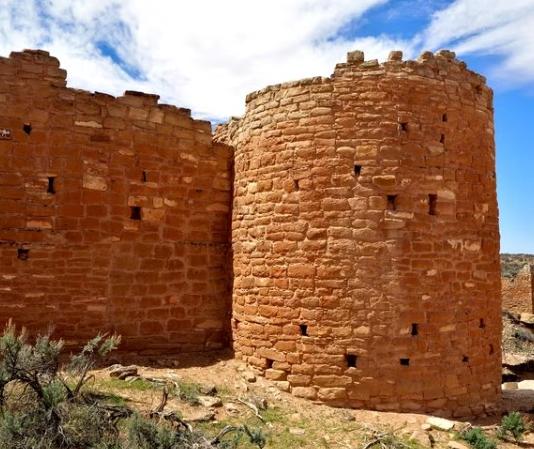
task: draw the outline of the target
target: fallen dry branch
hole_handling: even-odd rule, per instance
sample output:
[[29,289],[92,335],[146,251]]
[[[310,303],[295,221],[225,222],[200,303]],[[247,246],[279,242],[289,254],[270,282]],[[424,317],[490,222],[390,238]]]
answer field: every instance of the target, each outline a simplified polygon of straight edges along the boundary
[[252,403],[244,400],[240,398],[236,398],[237,401],[243,404],[249,408],[254,412],[255,416],[263,422],[265,422],[264,419],[259,412],[258,407],[257,407]]

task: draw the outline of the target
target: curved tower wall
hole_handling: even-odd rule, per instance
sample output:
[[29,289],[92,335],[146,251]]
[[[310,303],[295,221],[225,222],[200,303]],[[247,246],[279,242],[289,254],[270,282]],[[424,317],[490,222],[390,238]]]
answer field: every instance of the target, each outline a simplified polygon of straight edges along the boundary
[[338,64],[331,78],[315,78],[268,87],[247,96],[246,115],[218,129],[218,139],[235,146],[235,174],[232,241],[234,257],[233,316],[234,347],[238,355],[276,381],[288,381],[293,394],[335,405],[459,415],[479,414],[493,407],[501,392],[499,237],[496,192],[492,93],[482,77],[470,71],[450,51],[435,53],[424,53],[418,61],[402,61],[400,52],[392,52],[389,62],[364,61],[362,52],[349,53],[348,63]]

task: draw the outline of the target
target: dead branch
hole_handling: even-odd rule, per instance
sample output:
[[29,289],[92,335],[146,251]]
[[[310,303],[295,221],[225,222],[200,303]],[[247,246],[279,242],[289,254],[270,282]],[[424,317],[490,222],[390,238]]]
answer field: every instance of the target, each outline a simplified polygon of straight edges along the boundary
[[264,419],[259,412],[258,408],[252,403],[244,400],[240,398],[235,398],[237,401],[243,404],[248,407],[254,412],[255,416],[263,422],[264,422]]

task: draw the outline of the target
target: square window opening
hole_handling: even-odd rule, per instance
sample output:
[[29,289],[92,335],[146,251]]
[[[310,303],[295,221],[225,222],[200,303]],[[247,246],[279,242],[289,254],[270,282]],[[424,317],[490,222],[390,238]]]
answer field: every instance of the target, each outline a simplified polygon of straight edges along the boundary
[[345,357],[347,365],[347,367],[351,368],[352,366],[353,368],[357,367],[357,355],[353,354],[346,354]]
[[29,252],[30,250],[26,248],[18,248],[17,251],[17,258],[21,260],[27,260],[29,257]]
[[397,209],[397,195],[387,195],[387,209],[391,211],[396,211]]
[[308,326],[305,324],[301,324],[299,325],[300,331],[301,336],[308,336]]
[[437,215],[437,202],[438,198],[437,194],[429,194],[428,197],[428,214],[431,215]]
[[409,366],[410,364],[410,359],[408,358],[401,358],[400,361],[400,365],[403,366]]
[[141,207],[139,206],[131,206],[131,211],[130,218],[133,220],[141,220],[142,216],[141,211]]
[[56,193],[55,186],[55,177],[48,177],[47,193],[54,194]]
[[30,135],[32,131],[32,127],[31,123],[24,123],[23,126],[23,131],[28,135]]
[[401,122],[400,121],[399,126],[400,131],[405,132],[409,131],[408,130],[408,122]]
[[362,165],[355,164],[354,167],[354,174],[357,178],[361,175]]
[[265,361],[266,370],[267,369],[271,369],[273,368],[274,360],[266,358]]

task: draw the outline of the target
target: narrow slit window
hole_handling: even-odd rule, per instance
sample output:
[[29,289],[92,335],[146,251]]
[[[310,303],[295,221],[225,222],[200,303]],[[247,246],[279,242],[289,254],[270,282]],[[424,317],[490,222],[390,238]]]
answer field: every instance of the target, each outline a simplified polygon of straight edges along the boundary
[[132,206],[131,209],[131,213],[130,218],[133,220],[141,220],[141,207],[139,206]]
[[294,187],[297,192],[298,190],[299,192],[300,188],[299,180],[294,180]]
[[266,358],[268,359],[265,359],[265,365],[267,369],[271,369],[273,368],[274,360],[270,359]]
[[494,352],[494,346],[491,344],[489,344],[489,355],[490,355],[494,354],[495,350]]
[[412,323],[411,328],[411,335],[413,336],[417,336],[419,333],[419,325],[416,323]]
[[25,248],[18,248],[17,251],[17,258],[21,260],[27,260],[29,257],[29,249]]
[[482,317],[479,321],[479,328],[484,329],[486,326],[485,321]]
[[142,182],[147,182],[147,175],[146,171],[142,171]]
[[30,135],[32,130],[32,126],[31,123],[24,123],[23,126],[23,131],[28,135]]
[[56,193],[55,186],[55,177],[48,177],[48,180],[47,193],[54,194]]
[[410,359],[408,358],[401,358],[400,361],[400,365],[403,366],[409,366],[410,364]]
[[304,336],[308,336],[308,326],[305,324],[300,324],[299,326],[301,335]]
[[355,165],[354,166],[354,174],[357,178],[358,177],[361,175],[362,166],[357,164]]
[[408,130],[408,123],[406,122],[400,122],[399,125],[399,129],[404,132],[407,132]]
[[353,367],[353,368],[357,367],[357,355],[353,354],[346,354],[345,358],[346,360],[347,365],[349,368]]
[[387,195],[387,209],[391,211],[396,211],[397,209],[397,195]]
[[429,194],[428,197],[428,211],[429,215],[437,215],[437,198],[438,200],[437,194]]
[[442,121],[445,122],[449,121],[448,120],[448,117],[446,113],[443,113],[442,117]]
[[445,134],[441,134],[440,137],[440,143],[443,144],[445,143]]

